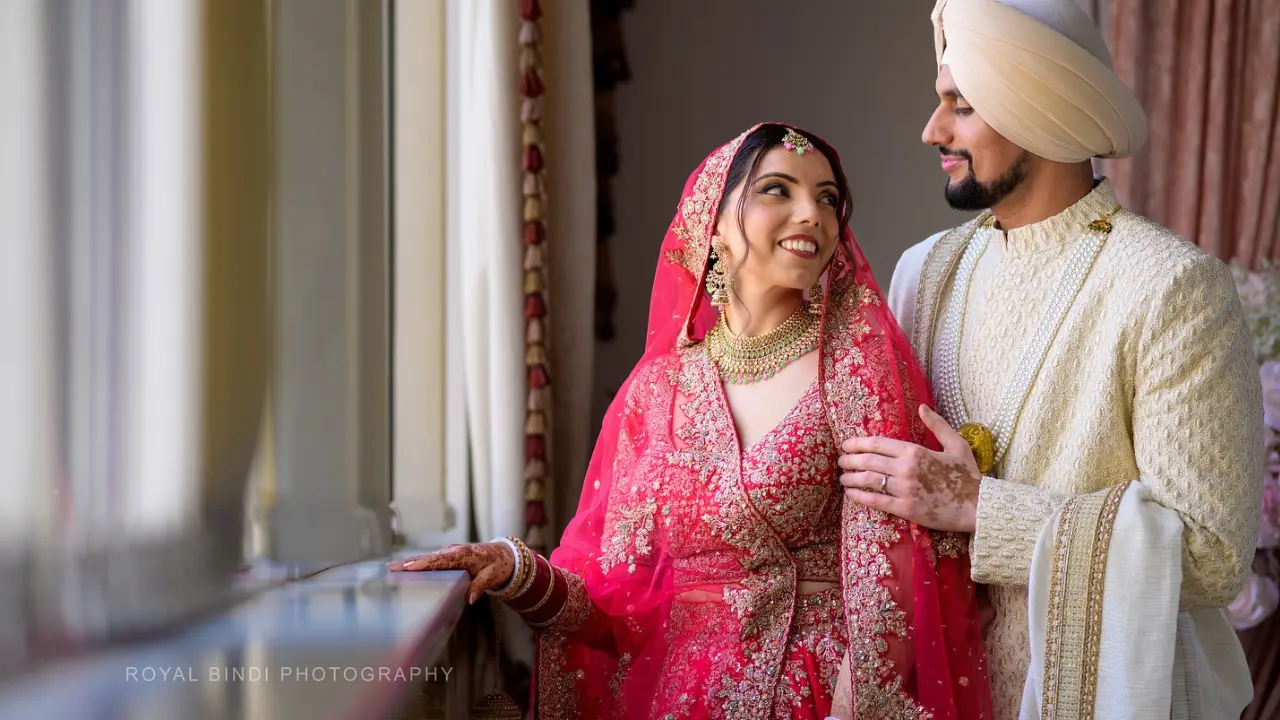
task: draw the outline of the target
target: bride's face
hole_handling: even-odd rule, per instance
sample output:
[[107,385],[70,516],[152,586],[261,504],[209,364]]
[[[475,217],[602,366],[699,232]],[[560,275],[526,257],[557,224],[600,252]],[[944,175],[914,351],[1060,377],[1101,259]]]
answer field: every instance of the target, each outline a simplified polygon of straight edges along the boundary
[[[820,277],[835,249],[839,228],[838,213],[842,200],[830,163],[819,151],[799,155],[775,145],[761,158],[756,177],[732,190],[717,225],[716,240],[726,247],[730,272],[741,267],[732,279],[736,288],[763,291],[773,288],[808,289]],[[747,196],[739,224],[738,206],[744,192]]]

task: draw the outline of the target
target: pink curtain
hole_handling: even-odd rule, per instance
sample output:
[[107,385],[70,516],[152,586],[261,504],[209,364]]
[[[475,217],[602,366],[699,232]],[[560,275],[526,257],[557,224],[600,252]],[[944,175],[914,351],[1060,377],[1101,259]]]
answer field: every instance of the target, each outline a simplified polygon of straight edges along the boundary
[[1150,119],[1150,141],[1141,153],[1130,160],[1102,162],[1103,171],[1111,177],[1119,195],[1130,208],[1174,229],[1224,261],[1237,261],[1257,270],[1266,261],[1280,261],[1280,0],[1111,0],[1106,25],[1117,73],[1134,88]]

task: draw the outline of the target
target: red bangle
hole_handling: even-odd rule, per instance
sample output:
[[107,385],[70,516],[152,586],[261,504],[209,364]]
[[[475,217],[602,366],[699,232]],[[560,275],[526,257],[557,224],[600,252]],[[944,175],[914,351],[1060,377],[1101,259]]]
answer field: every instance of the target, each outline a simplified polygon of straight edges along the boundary
[[531,579],[519,596],[507,601],[507,605],[517,612],[523,612],[531,608],[544,597],[551,582],[552,573],[549,563],[539,555],[534,554],[534,565]]
[[563,571],[548,565],[548,582],[543,595],[534,596],[538,598],[531,606],[531,608],[520,613],[527,623],[534,627],[542,627],[548,625],[558,617],[563,609],[568,599],[569,584]]

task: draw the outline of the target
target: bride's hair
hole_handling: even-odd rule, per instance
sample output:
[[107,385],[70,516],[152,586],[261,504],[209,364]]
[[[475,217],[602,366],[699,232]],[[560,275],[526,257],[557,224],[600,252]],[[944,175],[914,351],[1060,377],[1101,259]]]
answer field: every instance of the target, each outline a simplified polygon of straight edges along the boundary
[[[716,217],[721,217],[725,212],[729,197],[735,189],[744,183],[750,185],[757,178],[760,163],[767,151],[782,144],[789,129],[806,138],[824,156],[832,169],[840,199],[837,209],[838,224],[835,235],[840,235],[847,226],[853,210],[851,194],[845,174],[835,151],[827,142],[802,129],[776,124],[764,124],[746,137],[731,164],[726,179],[726,183]],[[744,215],[749,193],[743,192],[737,200],[736,215],[739,231],[746,238]],[[742,257],[735,268],[725,270],[733,278],[744,267],[750,252],[749,243]]]
[[[853,211],[851,194],[845,174],[835,151],[828,143],[807,131],[782,125],[766,124],[758,128],[744,140],[730,167],[717,216],[724,214],[729,196],[743,182],[750,184],[756,179],[760,163],[766,152],[776,146],[781,145],[789,129],[806,138],[824,155],[832,169],[840,197],[840,204],[837,209],[838,219],[837,236],[847,225]],[[745,236],[743,218],[748,194],[743,193],[739,198],[736,208],[739,226]]]

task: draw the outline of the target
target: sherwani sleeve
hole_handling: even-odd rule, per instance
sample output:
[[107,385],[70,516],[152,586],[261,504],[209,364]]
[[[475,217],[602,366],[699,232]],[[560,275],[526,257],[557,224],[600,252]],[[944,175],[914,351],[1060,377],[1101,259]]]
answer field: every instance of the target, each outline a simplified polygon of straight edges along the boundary
[[[1146,308],[1135,349],[1132,427],[1134,450],[1141,480],[1157,503],[1178,512],[1183,522],[1181,606],[1185,610],[1225,606],[1238,594],[1250,564],[1258,533],[1263,455],[1262,440],[1261,388],[1252,346],[1235,286],[1226,265],[1206,256],[1198,256],[1175,271]],[[1010,481],[988,478],[982,480],[972,552],[973,577],[977,582],[1026,586],[1036,541],[1047,520],[1069,496]]]

